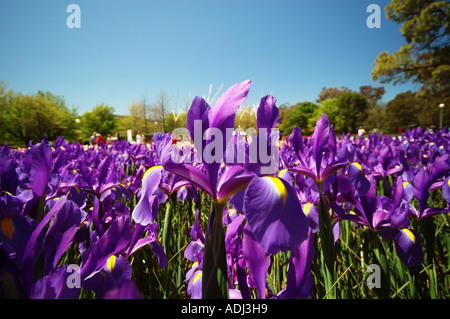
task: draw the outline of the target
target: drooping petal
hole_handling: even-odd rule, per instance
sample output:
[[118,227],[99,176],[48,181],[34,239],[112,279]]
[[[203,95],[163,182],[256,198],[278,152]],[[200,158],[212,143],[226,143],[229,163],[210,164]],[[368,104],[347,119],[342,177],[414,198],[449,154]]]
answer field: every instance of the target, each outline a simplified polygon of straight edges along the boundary
[[269,254],[274,254],[280,251],[285,251],[296,248],[307,238],[309,228],[307,218],[303,212],[296,193],[293,187],[285,181],[276,177],[268,176],[262,177],[254,177],[247,188],[244,199],[244,212],[251,230],[255,237]]
[[312,291],[313,279],[311,273],[311,264],[314,257],[314,245],[313,247],[314,237],[312,231],[310,231],[308,237],[298,248],[293,250],[289,262],[289,267],[287,277],[287,281],[285,289],[279,293],[278,298],[296,299],[300,298],[302,299],[311,297]]
[[131,280],[132,274],[132,268],[130,263],[125,257],[121,256],[111,255],[107,260],[104,265],[103,269],[111,273],[111,274],[115,280],[119,281],[123,279],[127,280]]
[[163,170],[163,166],[154,166],[146,171],[142,180],[142,185],[141,196],[138,203],[134,209],[132,213],[132,217],[135,222],[144,226],[148,225],[149,223],[153,222],[153,216],[152,211],[151,198],[154,193],[158,187],[161,177]]
[[450,177],[448,177],[445,181],[443,185],[442,190],[443,196],[447,202],[448,203],[450,203]]
[[356,162],[351,162],[348,168],[348,176],[353,185],[354,185],[357,192],[356,196],[363,196],[368,192],[370,188],[370,184],[369,180],[365,177],[362,165]]
[[110,256],[124,251],[132,238],[132,225],[129,217],[125,215],[115,219],[103,235],[82,255],[81,276],[84,279],[101,269],[106,261]]
[[197,270],[193,275],[191,279],[188,284],[187,291],[191,298],[194,299],[201,299],[202,297],[202,289],[203,273],[201,270]]
[[161,268],[165,268],[168,264],[168,259],[165,252],[163,247],[160,241],[156,240],[154,240],[150,242],[150,246],[153,252],[157,258],[159,264]]
[[265,299],[266,279],[267,272],[270,265],[270,256],[266,254],[265,250],[255,238],[252,232],[251,232],[246,225],[244,228],[244,236],[242,249],[247,266],[249,273],[256,285],[258,292],[258,299]]
[[44,262],[44,274],[48,273],[51,269],[55,268],[60,258],[72,243],[75,234],[86,217],[86,213],[79,208],[75,203],[68,199],[63,208],[56,214],[47,231],[44,242],[44,249],[45,253]]
[[411,229],[403,228],[399,232],[395,240],[395,245],[397,254],[400,259],[409,267],[414,267],[419,265],[423,262],[424,256],[422,249],[421,239],[418,233]]

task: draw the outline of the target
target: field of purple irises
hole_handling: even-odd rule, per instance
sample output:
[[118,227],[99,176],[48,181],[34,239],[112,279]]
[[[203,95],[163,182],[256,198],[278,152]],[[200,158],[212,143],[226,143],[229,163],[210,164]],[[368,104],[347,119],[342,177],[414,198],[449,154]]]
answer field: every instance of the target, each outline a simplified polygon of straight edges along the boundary
[[238,134],[229,137],[225,130],[234,128],[234,117],[240,105],[246,98],[252,82],[245,81],[228,88],[211,108],[200,96],[194,99],[188,114],[187,130],[191,137],[201,137],[192,144],[173,143],[171,133],[155,135],[151,144],[131,144],[126,141],[115,141],[112,145],[87,148],[75,142],[71,144],[61,137],[50,146],[45,139],[23,150],[15,150],[6,145],[0,149],[0,296],[4,298],[267,298],[427,298],[440,299],[449,297],[449,274],[450,132],[445,128],[434,133],[418,128],[394,137],[376,133],[363,137],[336,135],[325,114],[317,121],[314,132],[310,137],[304,137],[298,126],[282,143],[275,128],[279,120],[275,99],[270,96],[263,97],[257,114],[258,134],[250,140]]

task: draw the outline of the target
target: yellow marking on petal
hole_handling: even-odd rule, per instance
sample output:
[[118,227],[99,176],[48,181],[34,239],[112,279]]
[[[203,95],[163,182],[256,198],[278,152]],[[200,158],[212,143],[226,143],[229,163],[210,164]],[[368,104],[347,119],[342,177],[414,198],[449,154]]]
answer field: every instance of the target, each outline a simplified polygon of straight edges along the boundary
[[282,170],[278,173],[278,177],[282,177],[280,176],[285,173],[287,170],[288,172],[288,169],[284,169]]
[[333,217],[333,218],[331,222],[332,225],[340,219],[338,216],[337,216]]
[[426,154],[423,154],[424,159],[425,158],[429,158],[428,157]]
[[231,216],[235,211],[236,213],[236,209],[232,208],[234,209],[232,209],[228,212],[228,216]]
[[406,182],[403,182],[403,186],[405,189],[407,185],[410,184],[408,181],[404,181]]
[[11,218],[3,218],[1,221],[1,227],[4,234],[11,240],[12,240],[12,236],[15,230],[13,223]]
[[196,282],[199,278],[200,277],[202,276],[202,272],[200,272],[194,277],[193,284],[197,283]]
[[76,168],[75,170],[74,168],[73,173],[76,174],[77,172]]
[[197,261],[193,263],[192,268],[198,265],[198,262]]
[[352,215],[358,215],[352,210],[351,210],[348,212]]
[[117,256],[113,255],[109,257],[107,261],[107,266],[110,272],[112,272],[112,268],[113,269],[115,265],[116,257]]
[[444,146],[442,145],[438,148],[440,149],[444,149]]
[[448,179],[448,185],[450,188],[450,179]]
[[154,166],[150,168],[144,173],[143,178],[144,180],[146,176],[146,175],[153,170],[157,168],[159,168],[163,169],[163,167],[159,165],[155,166]]
[[402,168],[398,165],[396,165],[395,168],[399,169]]
[[283,197],[283,203],[287,202],[286,201],[287,196],[287,192],[286,188],[280,179],[276,177],[270,176],[265,176],[271,179],[275,186],[277,190]]
[[356,165],[361,172],[363,172],[362,166],[358,163],[356,162],[352,162],[350,163]]
[[402,231],[404,231],[410,238],[413,242],[415,245],[415,237],[413,233],[408,229],[407,228],[403,228]]
[[72,187],[76,189],[77,193],[80,194],[80,188],[78,186],[74,185]]
[[307,202],[305,206],[305,210],[304,208],[305,215],[308,215],[310,209],[311,203],[309,202]]
[[14,196],[14,195],[7,191],[4,191],[5,193],[10,195],[13,196]]

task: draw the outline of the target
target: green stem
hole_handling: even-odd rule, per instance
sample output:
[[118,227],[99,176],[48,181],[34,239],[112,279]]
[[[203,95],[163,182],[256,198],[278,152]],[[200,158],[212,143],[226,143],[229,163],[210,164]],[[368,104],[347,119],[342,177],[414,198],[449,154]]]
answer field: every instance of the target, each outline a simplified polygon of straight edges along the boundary
[[205,245],[203,267],[202,295],[204,299],[228,299],[228,281],[225,244],[225,234],[222,223],[222,217],[223,209],[225,204],[220,202],[214,202],[214,217],[212,214],[208,228]]
[[320,196],[319,209],[319,227],[321,243],[321,253],[323,256],[322,273],[324,277],[325,290],[327,293],[327,298],[331,299],[335,299],[336,293],[334,285],[335,281],[335,253],[333,233],[332,231],[330,214],[329,214],[327,205],[323,196],[322,188],[322,184],[318,183]]

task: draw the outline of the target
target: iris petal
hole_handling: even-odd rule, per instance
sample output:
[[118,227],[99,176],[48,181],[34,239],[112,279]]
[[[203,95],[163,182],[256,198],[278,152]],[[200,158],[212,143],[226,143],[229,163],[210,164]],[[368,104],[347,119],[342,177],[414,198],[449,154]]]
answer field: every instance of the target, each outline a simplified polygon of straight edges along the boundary
[[132,217],[135,222],[145,226],[153,221],[151,202],[151,197],[155,191],[158,187],[161,177],[163,169],[161,166],[154,166],[146,171],[142,180],[142,186],[141,197],[132,214]]
[[244,212],[251,229],[255,237],[269,254],[274,254],[280,251],[286,251],[298,247],[307,237],[307,233],[309,228],[307,218],[303,212],[294,189],[285,181],[276,177],[265,177],[254,177],[247,188],[244,199]]

